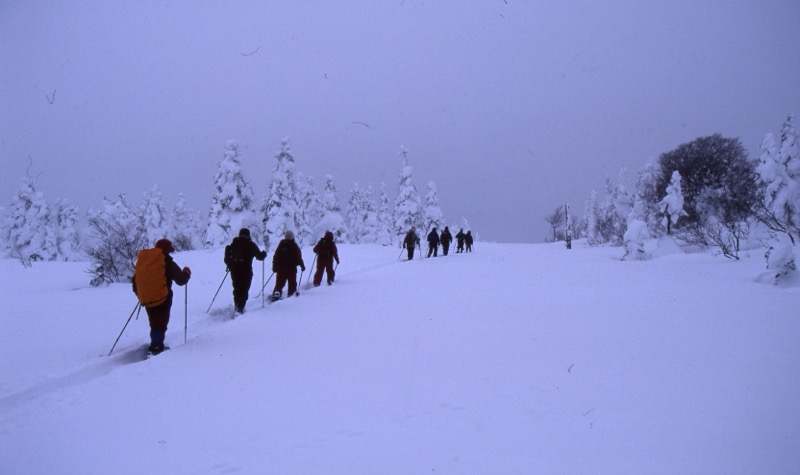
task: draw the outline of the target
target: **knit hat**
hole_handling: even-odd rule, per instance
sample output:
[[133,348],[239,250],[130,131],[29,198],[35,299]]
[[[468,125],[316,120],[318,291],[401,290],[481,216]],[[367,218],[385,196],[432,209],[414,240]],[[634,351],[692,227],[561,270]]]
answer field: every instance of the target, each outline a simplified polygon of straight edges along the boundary
[[294,240],[294,233],[290,230],[286,230],[285,233],[285,239],[290,240]]
[[324,236],[327,240],[328,239],[332,240],[334,237],[332,232],[327,230]]
[[251,238],[250,237],[250,232],[248,228],[241,228],[239,232],[239,237]]
[[171,242],[167,239],[160,239],[156,242],[155,247],[161,249],[167,253],[171,253],[175,251],[173,246]]

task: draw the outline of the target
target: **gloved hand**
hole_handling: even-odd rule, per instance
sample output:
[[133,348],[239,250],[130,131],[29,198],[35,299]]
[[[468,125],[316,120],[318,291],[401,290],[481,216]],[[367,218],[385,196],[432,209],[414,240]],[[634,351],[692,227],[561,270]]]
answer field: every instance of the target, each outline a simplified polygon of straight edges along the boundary
[[337,257],[336,261],[337,266],[340,262],[338,258]]
[[301,271],[303,271],[303,273],[306,269],[304,265],[301,265]]
[[188,266],[183,268],[183,272],[191,276],[191,271],[189,267]]

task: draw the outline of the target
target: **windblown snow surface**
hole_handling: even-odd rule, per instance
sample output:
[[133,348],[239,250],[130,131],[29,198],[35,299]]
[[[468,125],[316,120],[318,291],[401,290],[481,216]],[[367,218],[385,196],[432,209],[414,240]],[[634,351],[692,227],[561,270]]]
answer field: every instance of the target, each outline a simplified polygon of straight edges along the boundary
[[771,473],[800,473],[800,285],[776,286],[766,282],[762,249],[735,261],[707,252],[662,252],[646,262],[621,261],[621,248],[591,248],[579,241],[572,251],[559,244],[476,244],[476,252],[407,262],[397,248],[366,245],[340,245],[341,263],[335,285],[309,288],[303,275],[301,296],[261,307],[261,266],[258,262],[246,314],[232,321],[231,283],[226,280],[210,312],[206,311],[225,273],[221,250],[177,253],[174,260],[194,271],[187,290],[177,286],[167,342],[173,349],[150,359],[143,358],[149,330],[144,312],[130,321],[111,357],[107,354],[137,304],[129,284],[90,288],[86,263],[38,263],[26,270],[15,260],[0,260],[2,311],[0,342],[0,474],[276,473],[375,474],[465,473],[496,474],[561,473]]

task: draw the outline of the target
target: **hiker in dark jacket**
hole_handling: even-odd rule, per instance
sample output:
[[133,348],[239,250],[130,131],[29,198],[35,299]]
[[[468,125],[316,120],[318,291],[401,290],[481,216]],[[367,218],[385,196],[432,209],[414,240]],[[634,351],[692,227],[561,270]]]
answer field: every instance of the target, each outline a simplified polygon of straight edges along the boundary
[[463,231],[463,229],[462,228],[456,236],[457,242],[457,253],[461,253],[464,252],[464,245],[465,235]]
[[335,259],[337,266],[339,263],[338,249],[334,241],[334,234],[330,231],[326,231],[324,237],[320,239],[313,249],[313,251],[317,256],[317,260],[316,271],[313,280],[313,284],[315,287],[320,285],[322,280],[323,272],[327,272],[327,284],[330,285],[334,282],[335,274],[335,270],[333,267],[333,262]]
[[286,230],[284,239],[280,241],[273,256],[272,269],[276,276],[276,281],[272,297],[273,301],[281,298],[283,288],[288,282],[288,291],[287,296],[291,296],[297,294],[297,265],[305,272],[305,266],[302,257],[302,253],[299,247],[294,240],[294,234],[291,230]]
[[[168,289],[168,296],[164,302],[156,306],[150,307],[145,307],[149,322],[151,343],[148,350],[153,354],[159,354],[166,348],[164,345],[165,336],[170,317],[171,308],[173,299],[172,284],[174,282],[180,286],[187,284],[190,278],[191,274],[189,267],[180,268],[169,254],[175,251],[171,242],[166,239],[161,239],[156,242],[155,247],[163,251],[165,259],[165,278]],[[134,293],[138,296],[135,273],[132,279]],[[162,278],[162,276],[152,276],[152,278]]]
[[403,242],[403,246],[407,251],[408,259],[409,261],[413,260],[415,247],[419,245],[420,241],[419,237],[416,235],[415,228],[412,226],[406,235]]
[[439,236],[435,227],[434,227],[427,237],[428,245],[428,251],[427,256],[429,259],[433,253],[433,257],[438,257],[438,247],[440,240]]
[[442,247],[444,256],[447,256],[449,251],[449,247],[453,239],[453,237],[449,230],[449,229],[446,225],[442,233],[441,232],[440,240]]
[[230,244],[225,247],[224,261],[230,273],[233,287],[233,296],[235,312],[240,314],[244,312],[245,306],[249,297],[249,291],[252,283],[253,273],[252,263],[254,258],[264,262],[267,255],[266,251],[262,251],[251,239],[250,232],[248,228],[242,228],[239,233],[238,237],[235,237]]
[[466,234],[465,238],[466,248],[466,252],[473,252],[473,237],[470,230]]

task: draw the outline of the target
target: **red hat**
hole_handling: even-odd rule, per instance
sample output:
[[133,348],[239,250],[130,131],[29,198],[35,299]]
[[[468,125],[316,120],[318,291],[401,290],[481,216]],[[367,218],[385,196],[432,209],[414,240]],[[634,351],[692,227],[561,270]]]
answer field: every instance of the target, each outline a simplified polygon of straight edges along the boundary
[[171,253],[175,251],[173,246],[171,242],[167,239],[160,239],[156,242],[155,247],[161,249],[167,253]]

